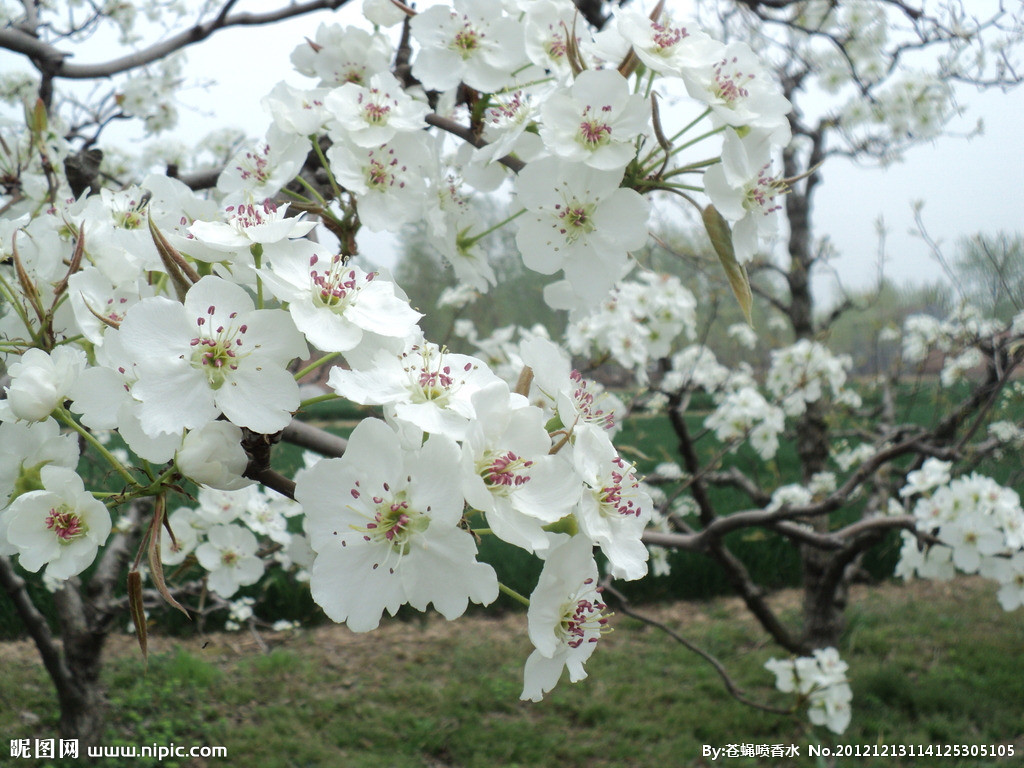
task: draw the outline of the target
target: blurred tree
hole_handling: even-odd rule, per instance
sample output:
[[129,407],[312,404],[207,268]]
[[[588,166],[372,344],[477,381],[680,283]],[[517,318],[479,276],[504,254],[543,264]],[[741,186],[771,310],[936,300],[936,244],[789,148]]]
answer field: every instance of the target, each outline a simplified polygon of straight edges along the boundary
[[1019,233],[1009,233],[1001,231],[995,234],[978,233],[961,239],[958,243],[958,252],[952,264],[958,290],[963,299],[973,304],[986,313],[1006,322],[1024,309],[1024,237]]

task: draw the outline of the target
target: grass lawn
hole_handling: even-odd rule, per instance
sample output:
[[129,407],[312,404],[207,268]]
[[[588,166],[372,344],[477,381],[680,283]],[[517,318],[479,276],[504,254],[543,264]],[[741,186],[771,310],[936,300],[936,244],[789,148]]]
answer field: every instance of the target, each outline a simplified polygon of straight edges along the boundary
[[[752,710],[730,699],[713,670],[664,634],[619,614],[588,665],[589,679],[573,686],[565,680],[540,704],[519,702],[522,665],[530,650],[523,614],[477,615],[449,623],[436,617],[387,622],[379,631],[359,636],[333,624],[296,633],[266,635],[268,653],[247,632],[180,639],[152,637],[148,673],[131,637],[113,639],[106,666],[111,722],[104,744],[151,745],[224,745],[229,757],[161,762],[159,766],[291,768],[321,766],[344,768],[646,767],[709,766],[701,745],[798,744],[800,759],[727,758],[714,764],[730,766],[829,765],[808,757],[808,744],[1013,744],[1017,759],[849,758],[832,763],[841,766],[1010,766],[1022,764],[1024,752],[1024,678],[1020,668],[1024,638],[1020,613],[1006,614],[997,606],[992,583],[964,578],[950,583],[889,584],[855,591],[842,653],[850,665],[855,720],[842,738],[808,727],[803,717],[791,719]],[[720,658],[749,698],[780,706],[786,702],[762,666],[776,651],[733,598],[709,602],[661,604],[647,611]],[[56,701],[31,644],[21,641],[0,645],[0,763],[7,765],[8,738],[56,738]],[[787,590],[774,596],[783,611],[796,611],[798,594]],[[107,758],[99,765],[140,767],[154,761]],[[25,767],[48,764],[29,759],[10,762]]]

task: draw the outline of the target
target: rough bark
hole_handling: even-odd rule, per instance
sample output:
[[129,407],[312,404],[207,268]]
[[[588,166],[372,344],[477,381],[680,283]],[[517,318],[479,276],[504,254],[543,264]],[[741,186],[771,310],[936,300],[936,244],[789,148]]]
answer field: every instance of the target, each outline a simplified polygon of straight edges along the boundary
[[125,529],[110,540],[88,582],[84,584],[77,578],[68,580],[53,596],[58,620],[58,637],[53,633],[43,614],[33,602],[24,580],[8,558],[0,556],[0,584],[11,600],[38,650],[56,691],[60,711],[59,724],[60,739],[78,739],[80,754],[84,754],[87,747],[101,743],[105,725],[106,698],[101,678],[103,646],[116,621],[125,615],[118,598],[118,585],[133,548],[137,544],[139,523],[149,509],[148,505],[137,501],[127,509]]
[[[790,298],[788,313],[796,340],[813,339],[815,335],[815,308],[811,279],[815,261],[811,215],[813,194],[820,179],[819,171],[814,170],[786,196],[785,208],[789,229],[787,248],[790,260],[787,276]],[[836,646],[844,628],[849,579],[845,568],[836,579],[833,564],[835,553],[805,544],[800,549],[804,593],[802,643],[813,648]],[[825,469],[829,450],[828,427],[821,402],[810,403],[796,425],[796,447],[804,483]],[[785,177],[793,179],[813,169],[824,154],[824,131],[820,128],[813,130],[802,125],[799,112],[794,112],[793,131],[810,139],[810,153],[802,154],[791,146],[783,154]],[[807,520],[816,533],[826,534],[830,526],[829,514]]]
[[79,592],[77,582],[70,582],[53,596],[61,631],[64,659],[70,675],[57,686],[60,709],[59,733],[62,739],[78,739],[81,754],[89,746],[99,745],[102,737],[105,720],[105,698],[100,676],[102,665],[102,651],[109,631],[97,625]]

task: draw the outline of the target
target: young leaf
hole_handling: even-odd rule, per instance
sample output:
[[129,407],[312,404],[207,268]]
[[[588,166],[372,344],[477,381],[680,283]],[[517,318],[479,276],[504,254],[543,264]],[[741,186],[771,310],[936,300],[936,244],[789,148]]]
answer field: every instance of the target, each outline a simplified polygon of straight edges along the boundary
[[745,267],[736,260],[730,226],[713,205],[709,205],[702,211],[702,219],[714,249],[719,258],[737,300],[748,324],[753,325],[751,313],[753,301],[749,279]]

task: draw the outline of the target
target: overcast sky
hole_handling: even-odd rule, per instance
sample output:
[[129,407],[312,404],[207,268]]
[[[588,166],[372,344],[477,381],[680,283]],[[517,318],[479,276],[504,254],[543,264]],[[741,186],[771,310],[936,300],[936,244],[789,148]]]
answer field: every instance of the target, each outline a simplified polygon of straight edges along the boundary
[[[842,159],[831,159],[824,169],[825,181],[819,189],[815,209],[816,236],[828,235],[840,255],[833,265],[846,286],[865,287],[875,278],[878,246],[874,222],[883,215],[888,229],[886,274],[898,282],[921,282],[943,276],[924,243],[908,233],[913,224],[912,201],[924,200],[923,218],[930,234],[948,245],[951,254],[957,238],[977,232],[1024,231],[1024,143],[1020,137],[1024,117],[1024,91],[981,93],[964,88],[959,95],[967,114],[952,125],[953,133],[969,133],[980,116],[986,124],[984,135],[970,139],[948,137],[912,149],[903,162],[884,169],[871,165],[858,166]],[[262,133],[269,121],[258,102],[277,80],[286,79],[299,87],[311,87],[314,82],[290,70],[289,53],[307,36],[312,38],[321,20],[350,21],[352,8],[338,14],[320,13],[266,28],[228,29],[189,49],[190,75],[197,79],[215,78],[219,85],[206,92],[194,88],[183,93],[183,100],[195,108],[181,113],[181,124],[173,135],[187,141],[219,126],[236,125],[254,136]],[[279,7],[282,0],[241,0],[237,10],[256,10]],[[832,294],[833,277],[821,275],[817,286],[824,294]],[[80,64],[88,60],[83,50],[76,58]]]

